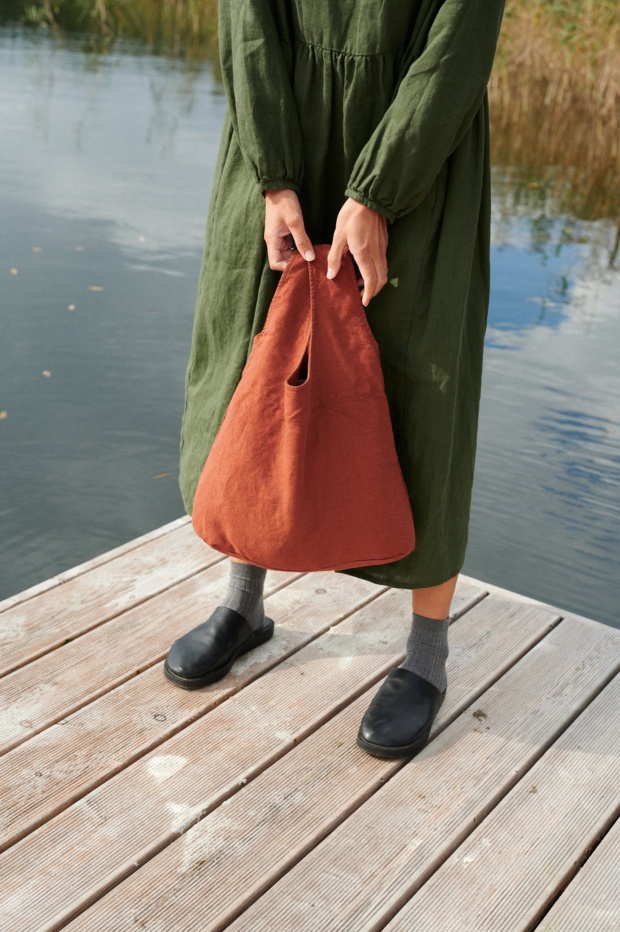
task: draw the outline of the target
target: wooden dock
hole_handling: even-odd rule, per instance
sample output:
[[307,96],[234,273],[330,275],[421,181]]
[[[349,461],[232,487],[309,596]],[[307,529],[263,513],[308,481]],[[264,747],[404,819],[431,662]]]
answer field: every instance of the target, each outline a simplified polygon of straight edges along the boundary
[[224,680],[196,692],[179,689],[163,678],[163,660],[172,641],[208,617],[227,587],[228,559],[199,541],[185,517],[0,603],[1,693],[0,929],[182,932],[227,929],[268,932],[398,930],[449,932],[541,929],[555,932],[620,930],[620,630],[461,575],[453,603],[447,694],[427,747],[411,761],[378,760],[356,747],[355,738],[361,717],[384,676],[402,660],[410,619],[410,593],[335,573],[298,574],[269,571],[266,581],[266,612],[277,622],[274,639],[239,660]]

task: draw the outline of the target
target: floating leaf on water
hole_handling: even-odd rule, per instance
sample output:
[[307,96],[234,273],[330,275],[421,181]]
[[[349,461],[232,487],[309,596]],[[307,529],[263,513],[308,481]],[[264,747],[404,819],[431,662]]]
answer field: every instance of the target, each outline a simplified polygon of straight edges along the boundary
[[18,269],[14,267],[10,268],[10,274],[15,275],[19,274],[18,273]]
[[171,475],[171,473],[167,472],[162,472],[164,473],[160,473],[152,475],[151,478],[156,479],[167,477]]
[[8,412],[5,410],[0,410],[0,420],[6,419],[8,416]]
[[51,371],[47,370],[43,370],[42,373],[42,375],[48,378],[52,375]]
[[102,286],[92,285],[93,286],[89,286],[89,290],[93,291],[94,292],[101,292],[104,290]]
[[76,309],[76,305],[75,304],[71,304],[68,306],[68,310],[70,311],[74,311]]

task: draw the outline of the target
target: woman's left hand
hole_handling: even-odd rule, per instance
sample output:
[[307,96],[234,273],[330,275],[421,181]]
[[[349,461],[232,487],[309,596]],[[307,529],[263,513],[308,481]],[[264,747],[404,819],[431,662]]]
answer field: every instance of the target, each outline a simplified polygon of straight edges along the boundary
[[362,303],[367,306],[369,302],[387,283],[387,264],[386,255],[388,238],[386,217],[351,198],[347,198],[337,217],[336,226],[328,259],[327,278],[334,278],[340,269],[342,253],[346,243],[359,269],[362,277],[358,281],[358,285],[363,285]]

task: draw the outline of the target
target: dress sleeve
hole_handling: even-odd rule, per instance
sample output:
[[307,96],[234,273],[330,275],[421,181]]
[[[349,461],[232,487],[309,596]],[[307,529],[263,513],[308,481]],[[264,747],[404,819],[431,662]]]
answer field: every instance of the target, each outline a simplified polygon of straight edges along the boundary
[[429,192],[443,164],[456,148],[471,124],[484,98],[494,59],[504,8],[504,0],[444,0],[433,20],[423,50],[412,61],[400,83],[390,105],[354,163],[345,194],[382,214],[391,222],[414,209]]
[[292,52],[286,29],[286,20],[282,0],[218,0],[218,26],[221,69],[233,130],[236,135],[242,155],[262,193],[267,189],[290,188],[299,193],[304,169],[300,125],[291,82]]

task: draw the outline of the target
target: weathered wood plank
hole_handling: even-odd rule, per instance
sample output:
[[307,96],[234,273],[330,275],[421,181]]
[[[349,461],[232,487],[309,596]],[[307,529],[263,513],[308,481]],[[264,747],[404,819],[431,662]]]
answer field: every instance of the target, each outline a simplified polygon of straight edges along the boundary
[[[228,576],[228,560],[215,562],[203,572],[163,592],[156,599],[148,601],[84,635],[73,642],[0,680],[0,753],[5,753],[156,663],[163,658],[173,640],[205,618],[223,593]],[[300,574],[269,571],[266,580],[265,594],[272,593],[296,578],[301,578]],[[455,595],[455,608],[484,596],[483,590],[475,590],[466,582]],[[368,583],[369,598],[385,589]],[[316,587],[323,596],[332,589],[332,582]],[[290,598],[297,599],[296,590]],[[343,577],[344,584],[351,577]]]
[[[166,928],[222,929],[284,871],[382,785],[386,776],[402,766],[402,762],[374,760],[355,746],[355,733],[376,686],[363,695],[234,797],[218,808],[124,883],[77,920],[75,928],[91,929],[126,928],[160,922]],[[433,729],[436,735],[480,692],[525,649],[525,641],[541,637],[555,621],[555,616],[533,612],[511,616],[511,624],[502,619],[502,602],[485,599],[477,611],[472,611],[459,620],[450,632],[454,649],[449,665],[450,680],[459,686],[447,698]],[[322,915],[313,928],[329,928]],[[271,929],[296,927],[276,922]]]
[[[204,621],[226,588],[228,573],[228,561],[218,561],[203,571],[161,592],[156,599],[151,599],[99,626],[50,654],[36,660],[0,680],[0,751],[5,752],[163,659],[172,642],[187,630]],[[281,586],[283,581],[291,579],[291,574],[273,573],[266,582],[266,594]]]
[[[560,606],[542,601],[530,596],[512,591],[493,583],[485,582],[484,585],[488,592],[511,598],[515,601],[525,605],[535,605],[546,610],[557,614],[563,619],[571,619],[593,627],[599,627],[602,623],[601,621],[582,615],[570,610],[565,606]],[[475,578],[471,577],[466,574],[461,573],[458,581],[474,583],[476,582]]]
[[104,561],[96,567],[3,612],[0,616],[0,674],[7,674],[111,619],[209,566],[226,560],[223,555],[206,546],[186,522],[178,528],[114,559]]
[[[239,660],[225,679],[195,692],[177,688],[164,679],[161,661],[8,753],[0,763],[0,795],[3,811],[0,830],[0,849],[3,849],[104,780],[222,702],[280,660],[307,644],[330,627],[387,591],[368,582],[332,573],[317,573],[300,576],[284,589],[280,586],[282,574],[267,574],[265,611],[277,621],[273,640]],[[173,610],[181,626],[196,623],[181,598],[174,596]],[[214,606],[228,579],[215,577],[210,601]],[[467,585],[455,601],[472,603],[473,594]],[[191,611],[206,614],[203,601],[194,599]],[[398,619],[406,612],[407,594],[401,595]],[[153,646],[152,634],[148,630],[138,638]],[[123,674],[128,656],[123,653],[117,673]],[[102,650],[99,643],[86,655],[96,657]],[[381,614],[381,605],[368,610]],[[67,699],[61,688],[60,702]]]
[[[257,901],[230,928],[235,930],[312,929],[364,930],[380,928],[403,905],[544,752],[577,714],[589,703],[617,668],[617,632],[602,626],[600,631],[583,625],[562,622],[406,766]],[[157,902],[158,917],[167,919],[183,902],[194,915],[201,908],[195,892],[208,896],[210,860],[197,870],[178,901],[162,898]],[[142,890],[138,915],[146,916],[154,901]],[[124,892],[122,887],[108,895],[111,901],[135,889],[133,877]],[[102,915],[104,900],[93,909],[93,915]]]
[[535,927],[542,932],[616,932],[620,927],[620,820],[617,820],[576,876],[541,922]]
[[102,553],[78,565],[40,582],[29,588],[0,601],[0,613],[32,598],[71,579],[90,571],[101,565],[127,553],[190,522],[191,518],[187,515],[154,529],[117,547]]
[[620,776],[620,677],[616,677],[576,720],[494,810],[385,928],[391,932],[406,930],[479,930],[485,932],[530,928],[571,875],[578,861],[617,815],[620,805],[618,794]]
[[[317,727],[320,722],[346,704],[394,663],[394,648],[403,643],[403,617],[409,614],[408,593],[393,589],[327,632],[201,719],[40,828],[0,856],[0,869],[10,912],[0,913],[0,921],[9,920],[13,893],[22,889],[21,928],[35,928],[46,918],[57,923],[136,868],[138,864],[178,837],[192,822],[233,794]],[[554,618],[516,619],[498,628],[503,606],[495,604],[484,609],[483,599],[469,624],[470,639],[479,650],[456,641],[452,663],[462,663],[471,679],[478,682],[472,666],[480,666],[483,656],[494,673],[505,652],[520,650],[554,623]]]

